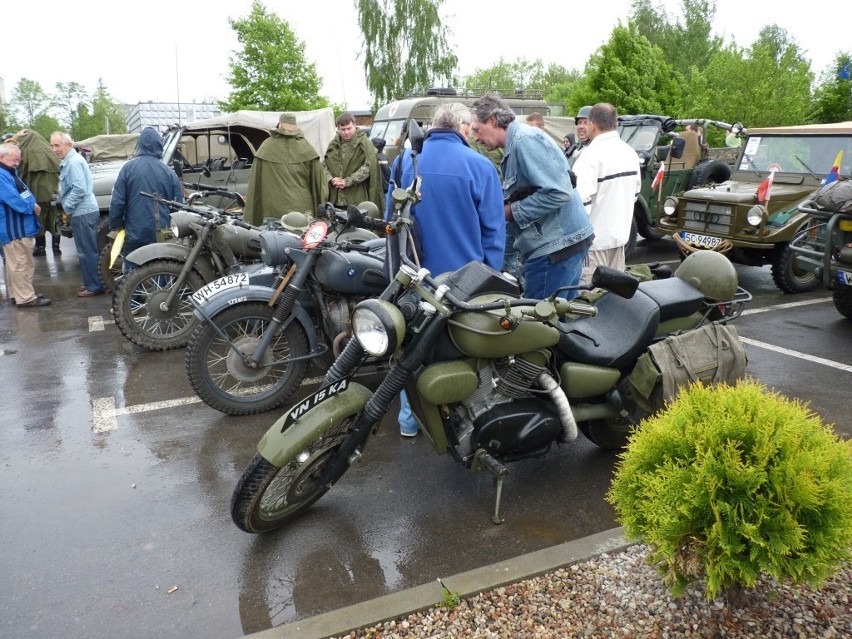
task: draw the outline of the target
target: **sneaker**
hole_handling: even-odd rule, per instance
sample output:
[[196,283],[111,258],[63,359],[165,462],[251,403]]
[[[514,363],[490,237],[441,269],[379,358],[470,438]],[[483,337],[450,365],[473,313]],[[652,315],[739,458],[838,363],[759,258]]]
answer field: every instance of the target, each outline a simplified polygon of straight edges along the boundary
[[27,303],[19,304],[15,304],[19,308],[26,308],[48,306],[51,304],[51,299],[41,296]]
[[404,437],[414,437],[418,435],[419,429],[416,423],[412,426],[405,424],[400,424],[400,435]]

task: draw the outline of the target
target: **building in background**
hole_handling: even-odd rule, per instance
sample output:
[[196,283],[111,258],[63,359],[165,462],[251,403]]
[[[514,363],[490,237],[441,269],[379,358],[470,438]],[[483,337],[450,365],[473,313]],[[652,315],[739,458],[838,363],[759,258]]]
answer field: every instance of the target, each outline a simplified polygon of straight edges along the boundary
[[128,133],[140,133],[144,127],[153,127],[162,133],[170,126],[192,122],[218,116],[222,113],[217,104],[208,103],[175,103],[141,102],[129,109],[125,119]]

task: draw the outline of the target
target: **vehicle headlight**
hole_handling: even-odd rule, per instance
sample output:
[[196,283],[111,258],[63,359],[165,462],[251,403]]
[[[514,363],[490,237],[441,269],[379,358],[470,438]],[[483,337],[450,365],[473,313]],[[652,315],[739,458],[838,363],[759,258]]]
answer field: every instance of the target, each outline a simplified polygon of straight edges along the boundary
[[748,210],[747,215],[747,222],[754,227],[758,227],[761,223],[764,218],[766,211],[765,207],[760,205],[754,205]]
[[268,266],[277,266],[286,263],[289,259],[289,253],[290,249],[301,247],[301,238],[291,233],[284,231],[262,231],[259,235],[260,248],[262,261]]
[[173,238],[180,238],[180,228],[177,224],[173,223],[170,228],[172,235]]
[[675,215],[677,211],[678,203],[678,199],[673,197],[668,197],[664,202],[663,207],[663,211],[665,215],[670,217]]
[[375,299],[370,299],[360,302],[356,307],[352,316],[352,324],[354,336],[369,355],[376,357],[386,356],[394,352],[401,342],[405,332],[405,322],[402,314],[396,306],[387,301]]

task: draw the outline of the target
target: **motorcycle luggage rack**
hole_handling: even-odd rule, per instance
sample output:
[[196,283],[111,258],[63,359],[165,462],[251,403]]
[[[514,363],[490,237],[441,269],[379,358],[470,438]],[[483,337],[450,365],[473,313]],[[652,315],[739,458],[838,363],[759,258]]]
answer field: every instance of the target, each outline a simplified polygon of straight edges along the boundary
[[738,286],[733,298],[722,301],[704,301],[705,310],[701,321],[696,328],[704,324],[714,310],[720,313],[722,316],[712,320],[724,323],[731,321],[739,317],[742,313],[747,303],[752,300],[752,295],[743,288]]

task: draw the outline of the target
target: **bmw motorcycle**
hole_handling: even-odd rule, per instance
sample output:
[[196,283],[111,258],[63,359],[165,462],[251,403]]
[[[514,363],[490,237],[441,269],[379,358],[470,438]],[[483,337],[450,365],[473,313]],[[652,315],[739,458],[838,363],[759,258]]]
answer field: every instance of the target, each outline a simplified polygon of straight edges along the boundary
[[[409,188],[393,191],[394,215],[388,226],[389,255],[395,277],[378,297],[359,302],[352,316],[353,337],[327,373],[320,390],[291,404],[260,440],[231,497],[231,518],[241,530],[252,533],[269,532],[295,519],[325,494],[364,453],[365,447],[400,392],[405,389],[420,427],[439,454],[447,453],[472,471],[490,471],[497,484],[492,521],[502,523],[499,509],[503,482],[510,462],[545,455],[554,445],[575,441],[579,432],[599,446],[610,450],[622,447],[639,421],[663,405],[656,393],[646,393],[636,376],[644,355],[674,335],[705,334],[701,327],[722,325],[738,317],[751,296],[737,285],[736,271],[725,256],[707,251],[695,261],[689,256],[671,277],[642,282],[628,273],[599,266],[590,284],[567,288],[596,291],[596,297],[568,299],[555,296],[540,300],[522,298],[516,280],[481,264],[471,263],[456,271],[436,278],[417,264],[411,253],[411,206],[418,200],[418,177]],[[354,376],[368,358],[386,359],[391,368],[375,389],[356,382]],[[734,345],[719,340],[700,352],[714,360]],[[414,121],[410,125],[415,170],[422,134]]]
[[[167,204],[171,209],[171,241],[154,243],[135,250],[123,258],[137,266],[116,282],[112,300],[112,311],[118,329],[132,342],[148,350],[159,351],[185,347],[196,320],[189,297],[208,283],[231,271],[241,268],[261,268],[259,239],[260,229],[242,221],[240,212],[167,200],[155,195],[141,193],[157,202]],[[218,190],[220,195],[227,193],[240,205],[243,197],[236,193]]]
[[367,216],[356,206],[343,212],[326,203],[317,210],[316,219],[301,237],[287,231],[263,231],[259,236],[263,262],[277,274],[271,285],[248,273],[233,274],[212,282],[191,296],[198,322],[188,341],[185,362],[187,376],[197,395],[209,406],[229,415],[246,415],[270,410],[283,404],[299,387],[311,366],[318,372],[325,372],[351,336],[351,314],[358,302],[381,292],[387,284],[384,268],[385,241],[369,229],[384,231],[385,223]]

